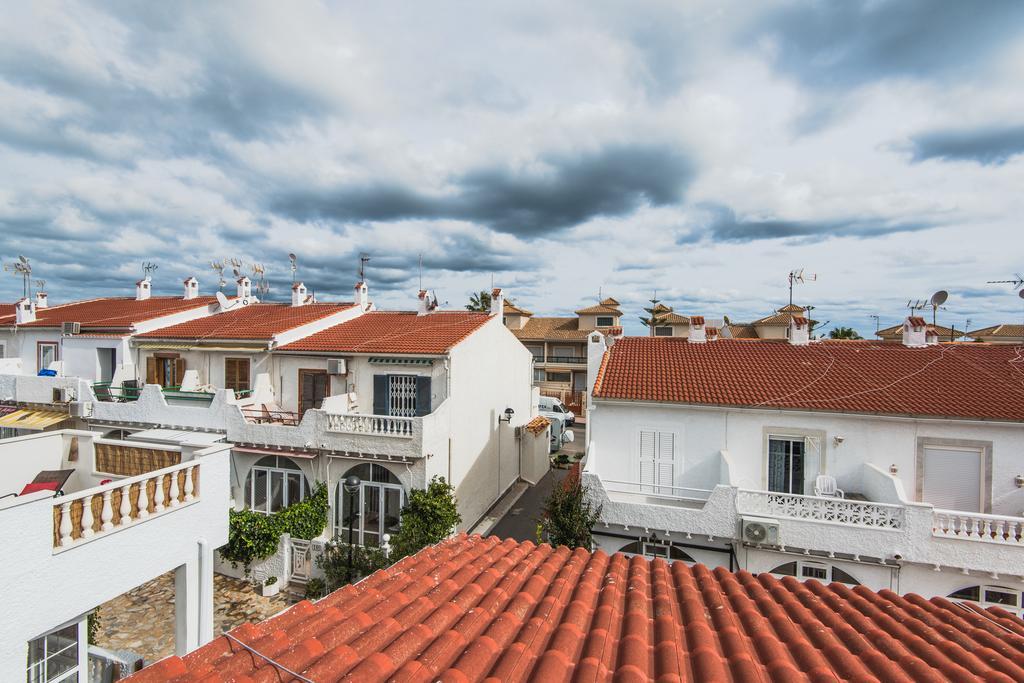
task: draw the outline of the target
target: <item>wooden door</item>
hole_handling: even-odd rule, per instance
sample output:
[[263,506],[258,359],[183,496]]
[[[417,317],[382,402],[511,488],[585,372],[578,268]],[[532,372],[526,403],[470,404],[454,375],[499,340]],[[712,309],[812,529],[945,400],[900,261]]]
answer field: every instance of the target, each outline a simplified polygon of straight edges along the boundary
[[299,411],[300,417],[306,410],[320,408],[324,399],[329,393],[329,376],[325,370],[299,369]]

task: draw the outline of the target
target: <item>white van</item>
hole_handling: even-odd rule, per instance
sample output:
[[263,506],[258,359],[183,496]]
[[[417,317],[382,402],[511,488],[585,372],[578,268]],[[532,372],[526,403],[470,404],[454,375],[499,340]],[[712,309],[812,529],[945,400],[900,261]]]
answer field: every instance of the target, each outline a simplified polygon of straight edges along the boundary
[[543,396],[539,397],[539,414],[549,418],[553,417],[564,421],[567,426],[572,426],[575,422],[575,415],[558,398]]

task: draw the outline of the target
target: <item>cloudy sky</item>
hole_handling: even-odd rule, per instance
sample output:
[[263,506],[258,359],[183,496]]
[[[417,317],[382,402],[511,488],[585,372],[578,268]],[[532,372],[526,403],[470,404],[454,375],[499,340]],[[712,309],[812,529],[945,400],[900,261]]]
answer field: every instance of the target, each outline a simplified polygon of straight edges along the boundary
[[[383,307],[412,307],[422,258],[424,284],[454,307],[493,282],[537,314],[562,313],[610,294],[623,303],[634,333],[638,310],[653,292],[681,312],[750,320],[786,303],[786,273],[800,267],[819,278],[798,287],[796,301],[816,305],[816,318],[873,332],[872,313],[890,325],[904,316],[906,301],[950,290],[946,323],[979,325],[1021,319],[1024,309],[1010,287],[985,284],[1024,269],[1024,3],[988,1],[749,2],[535,3],[6,3],[0,29],[0,256],[27,255],[55,301],[132,291],[143,261],[154,261],[157,293],[177,293],[182,279],[195,273],[207,293],[217,286],[209,260],[231,258],[265,263],[274,299],[287,297],[289,251],[298,254],[300,277],[324,299],[349,298],[361,251],[372,255],[367,274],[373,296]],[[3,275],[0,300],[13,300],[22,291],[19,279]]]

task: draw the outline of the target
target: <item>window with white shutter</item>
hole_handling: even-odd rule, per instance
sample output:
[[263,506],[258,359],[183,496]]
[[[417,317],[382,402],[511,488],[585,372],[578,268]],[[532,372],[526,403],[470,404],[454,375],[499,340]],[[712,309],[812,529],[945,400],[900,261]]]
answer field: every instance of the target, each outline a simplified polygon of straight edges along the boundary
[[979,449],[924,446],[921,477],[921,502],[932,503],[936,508],[971,512],[982,512],[982,468],[984,463],[983,452]]
[[639,448],[638,446],[641,492],[665,495],[672,495],[674,491],[675,474],[676,470],[676,433],[651,430],[639,430]]

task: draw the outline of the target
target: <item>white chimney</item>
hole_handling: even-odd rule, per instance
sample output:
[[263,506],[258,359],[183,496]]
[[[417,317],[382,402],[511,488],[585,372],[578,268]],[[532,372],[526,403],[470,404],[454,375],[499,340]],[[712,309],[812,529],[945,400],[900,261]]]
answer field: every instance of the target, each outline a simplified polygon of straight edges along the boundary
[[196,299],[199,295],[199,285],[198,280],[194,277],[190,277],[184,281],[184,293],[183,298],[186,300]]
[[151,278],[147,276],[136,283],[136,301],[148,300],[151,296]]
[[420,290],[418,294],[418,302],[417,315],[420,316],[427,315],[432,311],[432,307],[429,295],[426,290]]
[[705,326],[706,337],[708,341],[714,341],[718,339],[719,335],[719,327],[709,327]]
[[927,345],[927,326],[925,321],[922,317],[916,316],[908,316],[903,324],[902,337],[903,345],[912,348],[920,348]]
[[504,311],[504,296],[502,290],[499,288],[493,288],[491,295],[490,315],[502,316]]
[[27,298],[23,298],[16,303],[16,323],[18,325],[32,322],[36,320],[36,310],[31,301]]
[[240,299],[247,299],[251,297],[251,280],[246,276],[242,276],[236,281],[237,287],[237,297]]
[[593,386],[602,363],[604,355],[609,346],[604,335],[597,331],[589,333],[587,348],[587,389],[588,395],[592,394]]
[[925,335],[926,341],[926,345],[938,345],[939,341],[939,336],[937,331],[933,328],[929,326],[930,327],[926,327],[926,331]]
[[369,307],[368,288],[365,282],[361,281],[356,283],[355,288],[355,301],[359,306],[361,310],[365,311]]
[[47,293],[42,291],[36,293],[36,309],[46,308],[48,305],[48,300]]
[[307,289],[302,281],[293,284],[291,294],[291,305],[294,307],[304,306],[307,301]]
[[703,316],[690,316],[689,320],[688,341],[691,343],[706,343],[706,335],[705,320]]
[[800,316],[792,316],[789,331],[789,343],[793,345],[797,345],[801,346],[809,344],[809,321],[806,317]]

